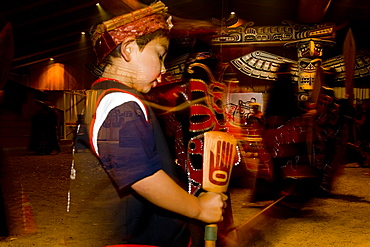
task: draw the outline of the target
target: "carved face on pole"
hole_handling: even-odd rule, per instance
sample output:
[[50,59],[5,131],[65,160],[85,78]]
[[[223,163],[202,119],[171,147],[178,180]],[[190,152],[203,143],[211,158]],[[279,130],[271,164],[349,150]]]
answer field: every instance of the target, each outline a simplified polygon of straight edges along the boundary
[[326,40],[309,38],[308,39],[304,39],[297,42],[293,42],[286,45],[286,46],[290,46],[295,43],[297,49],[298,61],[298,99],[301,101],[307,101],[313,88],[317,70],[317,66],[321,66],[321,58],[323,54],[323,49],[325,45],[330,45],[334,44],[334,42]]
[[[322,42],[309,39],[298,43],[297,48],[298,52],[298,92],[308,92],[313,90],[314,81],[316,74],[317,66],[320,66],[321,57],[323,52],[323,47]],[[307,100],[304,96],[300,100]]]

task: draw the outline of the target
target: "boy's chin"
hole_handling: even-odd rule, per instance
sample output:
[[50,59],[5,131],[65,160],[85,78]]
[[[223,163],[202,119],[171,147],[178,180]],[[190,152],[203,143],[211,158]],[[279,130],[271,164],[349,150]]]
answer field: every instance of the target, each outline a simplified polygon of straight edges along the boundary
[[149,93],[153,87],[144,87],[146,88],[142,88],[139,92],[144,93]]
[[154,88],[158,85],[158,81],[156,79],[154,82],[153,80],[152,87],[153,88]]

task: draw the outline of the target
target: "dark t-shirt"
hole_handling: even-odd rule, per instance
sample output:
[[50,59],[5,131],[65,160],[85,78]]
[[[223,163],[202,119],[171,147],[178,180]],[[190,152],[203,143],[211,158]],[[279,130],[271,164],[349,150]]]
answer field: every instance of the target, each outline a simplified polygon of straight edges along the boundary
[[99,129],[97,139],[97,151],[103,166],[110,176],[119,190],[121,190],[135,182],[153,174],[162,168],[161,157],[157,151],[154,131],[146,117],[145,109],[143,109],[134,101],[125,101],[124,98],[128,93],[120,92],[106,96],[102,100],[102,105],[107,101],[118,101],[123,103],[111,109],[103,122],[99,121],[94,122],[102,122],[101,126],[92,126]]

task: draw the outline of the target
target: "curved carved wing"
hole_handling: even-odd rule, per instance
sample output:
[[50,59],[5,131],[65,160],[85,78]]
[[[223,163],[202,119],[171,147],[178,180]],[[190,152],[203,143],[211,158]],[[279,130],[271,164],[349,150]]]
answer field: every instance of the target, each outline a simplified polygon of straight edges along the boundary
[[[363,77],[368,76],[370,75],[370,55],[368,50],[362,49],[364,50],[359,50],[356,54],[355,66],[354,71],[354,78],[359,78]],[[336,73],[336,75],[334,79],[337,81],[345,81],[346,79],[344,57],[343,55],[338,55],[323,62],[323,67],[328,68],[334,69]]]
[[270,80],[277,80],[277,72],[282,64],[288,63],[292,64],[292,70],[291,72],[294,77],[298,70],[297,61],[293,60],[273,54],[264,51],[258,50],[235,59],[230,61],[232,65],[244,74],[256,78]]

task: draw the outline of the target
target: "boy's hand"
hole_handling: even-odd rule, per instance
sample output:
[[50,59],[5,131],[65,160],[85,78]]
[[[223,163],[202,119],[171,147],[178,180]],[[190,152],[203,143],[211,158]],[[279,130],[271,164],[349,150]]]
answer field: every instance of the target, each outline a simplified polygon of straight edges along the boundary
[[227,206],[226,201],[229,197],[224,194],[220,194],[211,192],[204,192],[199,195],[198,198],[201,209],[200,216],[199,214],[198,220],[200,220],[207,223],[214,223],[219,222],[223,220],[223,216],[222,215],[224,211],[224,209]]

